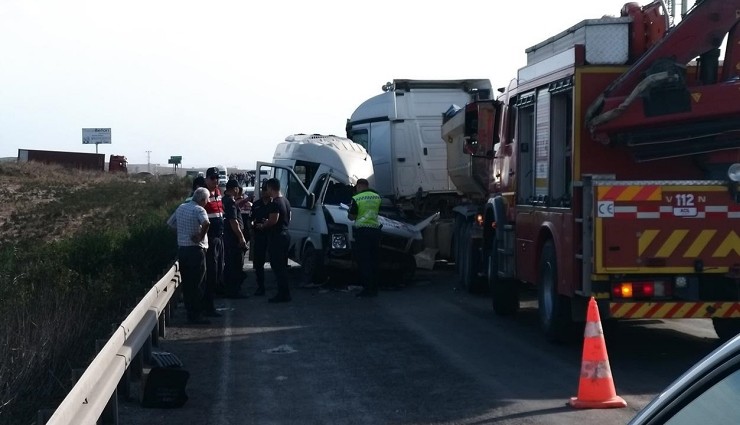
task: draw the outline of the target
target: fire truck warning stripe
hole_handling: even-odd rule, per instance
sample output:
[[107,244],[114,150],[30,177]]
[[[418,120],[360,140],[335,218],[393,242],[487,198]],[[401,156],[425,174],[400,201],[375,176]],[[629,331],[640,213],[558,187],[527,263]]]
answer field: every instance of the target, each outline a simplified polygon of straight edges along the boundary
[[717,258],[727,257],[730,253],[734,251],[738,255],[740,255],[740,238],[734,231],[730,231],[727,236],[714,253],[713,253],[712,257]]
[[639,255],[642,256],[645,251],[650,245],[655,238],[659,234],[659,230],[644,230],[640,236],[638,241],[639,249]]
[[610,309],[611,317],[616,318],[632,319],[645,318],[708,318],[713,317],[736,318],[740,318],[740,302],[673,302],[657,303],[645,302],[643,303],[614,303],[610,304]]
[[662,197],[662,192],[660,186],[643,186],[633,199],[636,201],[661,201]]
[[662,201],[662,191],[660,186],[650,185],[652,186],[598,186],[598,200],[627,201]]
[[615,200],[623,190],[624,190],[625,186],[598,186],[598,200]]
[[622,192],[617,196],[616,201],[626,201],[633,200],[643,187],[637,186],[626,186]]
[[655,255],[656,257],[661,258],[666,258],[670,257],[684,238],[685,238],[689,231],[685,229],[681,229],[677,230],[674,230],[668,238]]
[[674,230],[665,242],[658,251],[655,256],[659,258],[667,258],[671,256],[674,251],[684,238],[685,238],[689,231],[685,229],[680,229],[678,230]]
[[704,305],[705,304],[699,303],[695,303],[686,313],[684,317],[695,317],[696,312],[700,310]]
[[685,258],[697,258],[706,247],[711,240],[717,232],[716,230],[705,230],[707,229],[701,231],[698,237],[694,241],[691,245],[686,251],[683,256]]

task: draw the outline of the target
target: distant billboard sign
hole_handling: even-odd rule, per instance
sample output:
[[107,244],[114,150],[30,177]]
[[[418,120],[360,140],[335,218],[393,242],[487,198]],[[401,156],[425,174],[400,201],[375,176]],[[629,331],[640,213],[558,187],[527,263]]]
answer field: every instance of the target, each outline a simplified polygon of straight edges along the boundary
[[82,128],[82,144],[111,144],[111,128]]

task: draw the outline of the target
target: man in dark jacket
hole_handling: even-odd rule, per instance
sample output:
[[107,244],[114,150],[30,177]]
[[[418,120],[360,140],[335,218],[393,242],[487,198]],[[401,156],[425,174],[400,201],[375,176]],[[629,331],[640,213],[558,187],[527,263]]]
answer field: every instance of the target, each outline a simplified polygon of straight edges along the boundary
[[279,303],[291,301],[288,274],[288,253],[290,241],[290,236],[288,232],[288,228],[291,216],[291,209],[289,201],[282,194],[280,188],[280,180],[273,178],[266,182],[267,190],[272,200],[268,207],[268,218],[266,222],[257,225],[257,228],[266,231],[268,236],[268,250],[270,258],[270,265],[276,277],[278,291],[277,295],[267,300],[272,303]]
[[235,195],[237,194],[239,186],[237,180],[232,179],[227,182],[226,187],[222,201],[223,202],[225,226],[223,239],[225,264],[224,269],[224,288],[226,297],[231,298],[246,298],[241,292],[241,286],[244,279],[243,270],[243,253],[246,249],[246,240],[243,233],[244,226],[241,214],[236,204]]
[[265,282],[264,265],[266,261],[268,241],[267,240],[267,234],[265,230],[257,227],[258,224],[262,224],[266,222],[269,214],[268,207],[271,202],[270,194],[268,192],[266,183],[263,183],[260,192],[260,199],[254,202],[251,208],[251,217],[254,236],[250,243],[250,247],[257,284],[257,289],[253,295],[258,296],[265,295]]

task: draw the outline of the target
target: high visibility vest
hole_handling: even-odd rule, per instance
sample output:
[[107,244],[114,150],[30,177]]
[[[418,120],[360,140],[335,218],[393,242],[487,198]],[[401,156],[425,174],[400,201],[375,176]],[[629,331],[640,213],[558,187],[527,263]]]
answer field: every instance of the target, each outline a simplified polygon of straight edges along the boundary
[[355,222],[355,227],[368,227],[375,228],[379,227],[378,213],[381,203],[381,197],[373,191],[368,190],[359,193],[353,196],[353,200],[357,206],[358,210]]

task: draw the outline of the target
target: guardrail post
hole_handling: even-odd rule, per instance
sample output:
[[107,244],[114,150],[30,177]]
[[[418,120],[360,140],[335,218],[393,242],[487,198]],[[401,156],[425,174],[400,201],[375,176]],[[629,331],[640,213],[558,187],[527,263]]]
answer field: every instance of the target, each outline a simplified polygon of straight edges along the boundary
[[117,391],[120,393],[124,400],[130,400],[131,396],[131,390],[130,392],[131,384],[131,364],[125,370],[117,387]]
[[139,351],[133,358],[131,364],[129,368],[131,372],[130,378],[135,381],[141,380],[143,373],[144,364],[142,350],[143,352],[143,347]]
[[162,338],[166,338],[166,318],[164,312],[163,312],[159,315],[158,320],[158,337]]
[[158,319],[151,333],[151,338],[150,336],[152,346],[155,347],[159,347],[160,324],[159,318],[158,316]]
[[151,363],[152,353],[152,341],[151,334],[146,340],[142,348],[141,354],[143,355],[143,359],[142,359],[144,364],[149,364]]
[[102,413],[100,418],[97,423],[101,425],[118,425],[119,422],[118,417],[118,391],[119,390],[115,389],[112,394]]

